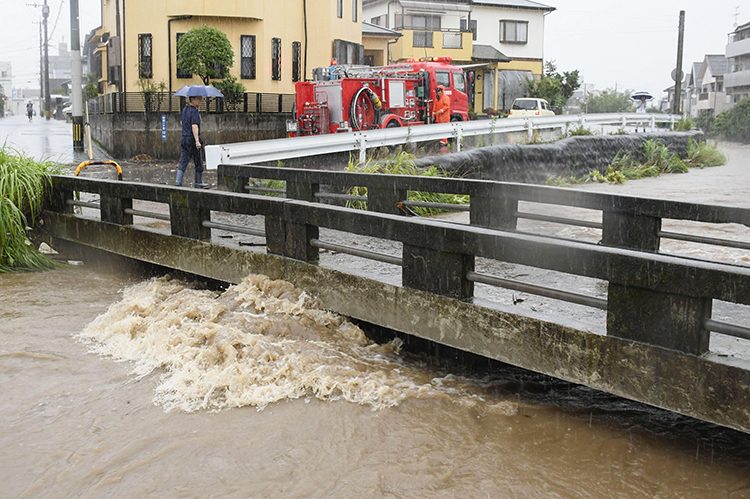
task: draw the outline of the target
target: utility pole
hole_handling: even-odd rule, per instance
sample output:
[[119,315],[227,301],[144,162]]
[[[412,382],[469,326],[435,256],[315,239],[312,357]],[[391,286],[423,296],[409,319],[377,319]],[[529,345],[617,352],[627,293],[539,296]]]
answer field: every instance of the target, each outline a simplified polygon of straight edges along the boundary
[[684,31],[685,11],[681,10],[679,18],[679,26],[678,45],[676,67],[674,72],[675,90],[675,97],[672,112],[674,114],[681,114],[681,100],[683,73],[682,69],[683,55]]
[[80,42],[79,11],[79,0],[70,0],[71,49],[71,60],[72,68],[71,77],[73,136],[73,144],[74,152],[83,152],[84,148],[83,143],[83,117],[82,94],[82,72]]
[[47,0],[44,0],[44,4],[42,8],[44,31],[44,75],[45,119],[50,121],[50,111],[51,103],[49,83],[49,65],[48,42],[48,33],[47,18],[48,20],[50,10],[47,4]]
[[42,26],[42,21],[33,23],[39,25],[39,43],[40,59],[40,63],[39,70],[40,68],[39,78],[40,88],[39,101],[40,107],[39,105],[40,113],[42,108],[41,104],[44,93],[44,70],[43,72],[44,64],[43,49]]

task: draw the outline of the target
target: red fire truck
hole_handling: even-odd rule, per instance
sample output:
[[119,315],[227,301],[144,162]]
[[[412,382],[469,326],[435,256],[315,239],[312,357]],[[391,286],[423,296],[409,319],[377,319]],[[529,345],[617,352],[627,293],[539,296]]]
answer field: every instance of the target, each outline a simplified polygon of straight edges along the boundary
[[431,112],[437,86],[443,85],[446,93],[451,99],[451,121],[468,120],[468,103],[466,78],[461,68],[450,65],[450,58],[433,58],[428,60],[413,60],[384,67],[352,66],[333,64],[329,67],[315,68],[313,72],[313,81],[296,83],[295,118],[288,123],[287,130],[291,136],[312,135],[426,124],[431,122]]

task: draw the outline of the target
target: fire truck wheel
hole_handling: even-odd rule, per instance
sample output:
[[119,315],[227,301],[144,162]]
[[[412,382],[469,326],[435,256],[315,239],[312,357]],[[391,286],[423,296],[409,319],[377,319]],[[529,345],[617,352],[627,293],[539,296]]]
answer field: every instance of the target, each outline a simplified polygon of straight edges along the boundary
[[456,122],[463,121],[462,117],[459,115],[452,115],[451,118],[451,122]]
[[391,120],[386,126],[386,128],[395,128],[400,127],[400,124],[395,120]]

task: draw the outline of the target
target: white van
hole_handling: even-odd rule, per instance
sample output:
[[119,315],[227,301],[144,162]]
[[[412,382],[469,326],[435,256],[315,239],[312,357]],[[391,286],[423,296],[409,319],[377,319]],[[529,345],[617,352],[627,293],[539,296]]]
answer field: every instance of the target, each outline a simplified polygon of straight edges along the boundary
[[545,99],[535,98],[519,98],[514,101],[509,114],[509,118],[531,117],[538,116],[554,116],[555,113],[552,110],[549,104]]

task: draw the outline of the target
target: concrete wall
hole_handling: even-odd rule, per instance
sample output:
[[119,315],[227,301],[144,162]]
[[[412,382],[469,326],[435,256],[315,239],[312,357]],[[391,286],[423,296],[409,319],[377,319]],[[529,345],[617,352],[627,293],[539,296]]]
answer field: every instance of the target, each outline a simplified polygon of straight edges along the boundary
[[567,138],[550,144],[532,145],[503,145],[479,148],[453,154],[421,158],[416,161],[417,167],[427,167],[433,165],[451,171],[460,171],[466,178],[531,183],[543,183],[551,176],[582,176],[593,170],[598,170],[603,173],[607,167],[618,154],[630,154],[635,160],[643,160],[643,144],[650,139],[660,140],[683,159],[686,155],[689,140],[703,141],[703,132],[670,132],[604,136],[584,136]]
[[[182,131],[179,113],[166,113],[167,123],[167,141],[162,141],[161,114],[151,113],[127,113],[118,114],[92,115],[90,119],[92,138],[114,158],[126,159],[139,154],[147,154],[158,159],[178,159],[180,152],[179,142]],[[285,124],[288,114],[239,114],[235,113],[215,114],[201,114],[201,135],[207,145],[242,142],[280,138],[285,136]]]

